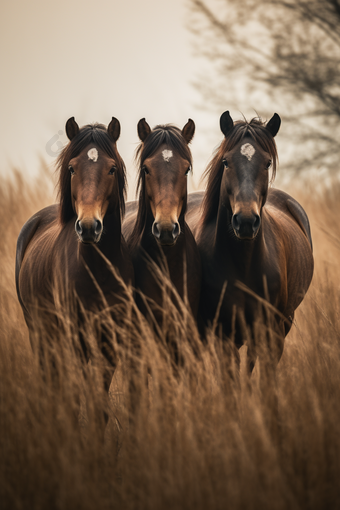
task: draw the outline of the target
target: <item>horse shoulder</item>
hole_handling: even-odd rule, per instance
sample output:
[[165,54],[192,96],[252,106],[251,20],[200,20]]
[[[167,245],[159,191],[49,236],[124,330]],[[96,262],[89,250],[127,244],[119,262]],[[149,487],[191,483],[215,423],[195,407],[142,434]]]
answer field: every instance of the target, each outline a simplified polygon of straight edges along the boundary
[[57,222],[58,210],[59,205],[51,205],[39,211],[30,218],[23,226],[18,237],[16,251],[16,261],[15,274],[16,288],[19,301],[23,309],[26,319],[28,314],[24,303],[25,301],[23,294],[30,294],[29,288],[32,281],[32,270],[41,267],[42,257],[38,245],[40,239],[44,237],[46,230]]
[[21,267],[24,258],[28,247],[33,239],[47,227],[50,223],[54,221],[57,215],[57,205],[53,205],[45,208],[41,210],[35,214],[25,223],[20,232],[18,237],[16,251],[16,268],[15,272],[16,276],[16,281],[18,284],[18,280]]

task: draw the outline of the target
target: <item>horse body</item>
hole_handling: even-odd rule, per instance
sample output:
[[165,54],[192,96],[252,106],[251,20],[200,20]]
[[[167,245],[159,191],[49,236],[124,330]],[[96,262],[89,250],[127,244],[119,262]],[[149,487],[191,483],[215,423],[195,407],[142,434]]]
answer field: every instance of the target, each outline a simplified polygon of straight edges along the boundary
[[75,234],[74,221],[70,222],[65,226],[61,226],[58,217],[58,205],[52,205],[40,211],[34,217],[34,221],[29,223],[22,231],[19,240],[22,245],[22,249],[18,250],[18,293],[23,304],[26,321],[30,328],[32,320],[29,311],[32,298],[36,305],[45,308],[49,305],[54,309],[54,292],[58,286],[68,290],[72,295],[72,291],[77,295],[85,309],[92,312],[98,311],[104,307],[111,307],[121,302],[121,296],[124,292],[122,284],[108,267],[105,268],[104,256],[115,268],[119,268],[119,273],[123,281],[127,283],[133,280],[132,266],[125,243],[121,238],[120,230],[111,228],[117,219],[107,217],[104,221],[104,229],[106,233],[96,246],[80,243]]
[[[157,262],[163,274],[167,274],[181,299],[183,300],[186,293],[193,316],[197,316],[199,301],[200,277],[201,267],[199,261],[199,254],[195,240],[182,214],[178,220],[181,231],[181,235],[176,242],[176,246],[160,246],[154,237],[148,233],[142,236],[140,243],[131,253],[133,261],[135,274],[135,286],[146,296],[159,305],[164,302],[163,289],[159,274],[155,274],[150,261]],[[145,229],[151,231],[154,220],[153,215],[149,213],[146,220]],[[176,297],[172,293],[172,300],[177,306],[178,304]],[[163,314],[154,309],[154,315],[158,317]],[[140,309],[145,310],[141,300],[139,300]]]
[[[119,314],[115,309],[115,305],[121,305],[125,298],[125,286],[133,282],[133,268],[121,230],[121,214],[124,209],[125,167],[116,149],[116,141],[119,136],[120,129],[118,120],[113,118],[107,130],[103,125],[85,126],[80,130],[72,117],[65,126],[70,142],[59,158],[60,175],[59,182],[60,204],[52,205],[36,213],[23,227],[18,239],[16,261],[16,282],[18,295],[31,336],[37,316],[45,319],[45,328],[53,331],[53,327],[59,328],[58,307],[66,313],[74,297],[78,300],[78,324],[79,330],[90,313],[97,314],[106,309],[114,320],[119,319]],[[111,340],[110,333],[102,329],[98,339],[102,346]],[[113,355],[108,355],[107,345],[102,350],[113,369],[115,360]]]
[[[265,126],[258,121],[249,123],[237,123],[236,130],[227,111],[221,119],[221,127],[226,137],[208,169],[208,186],[205,194],[197,193],[188,201],[188,220],[195,232],[202,259],[202,288],[199,314],[206,326],[213,323],[216,315],[225,337],[233,338],[238,348],[249,335],[246,330],[249,326],[252,331],[248,345],[248,359],[251,370],[257,357],[254,342],[254,325],[262,318],[270,316],[276,344],[274,356],[277,362],[282,354],[284,337],[290,330],[295,310],[302,300],[311,282],[313,271],[312,246],[308,218],[302,207],[290,195],[275,189],[268,189],[268,172],[270,164],[275,164],[276,150],[274,139],[278,127],[269,123]],[[202,202],[203,209],[202,218],[198,222],[198,212]]]
[[[138,132],[142,143],[138,151],[140,164],[139,183],[139,202],[127,203],[127,212],[123,226],[123,232],[128,242],[134,266],[136,287],[147,298],[152,312],[158,323],[162,323],[164,296],[164,272],[169,278],[180,298],[184,299],[186,294],[193,315],[197,316],[201,276],[201,268],[199,252],[194,238],[185,220],[185,215],[187,196],[187,174],[191,166],[191,156],[188,146],[194,132],[194,123],[190,120],[182,131],[172,126],[157,126],[152,132],[143,118],[138,124]],[[144,314],[149,315],[142,296],[138,296],[138,305]],[[171,291],[171,298],[176,307],[181,308],[176,297]],[[155,270],[153,263],[157,265],[160,271]]]
[[[200,249],[203,269],[202,300],[200,311],[205,323],[212,322],[216,313],[224,282],[227,284],[219,315],[219,321],[223,326],[224,333],[229,337],[232,332],[232,323],[233,309],[244,311],[247,323],[251,324],[255,321],[258,310],[257,300],[243,289],[237,286],[237,282],[241,282],[261,297],[268,300],[278,311],[288,319],[292,319],[294,311],[301,302],[308,287],[312,276],[312,265],[305,262],[310,262],[311,247],[307,235],[297,223],[287,208],[278,203],[278,198],[282,199],[283,192],[276,190],[270,190],[267,202],[262,213],[262,224],[261,231],[253,242],[245,241],[241,242],[232,235],[219,237],[220,228],[225,229],[227,219],[220,213],[218,222],[210,224],[197,240]],[[241,328],[237,328],[237,341],[240,346],[243,342]],[[286,324],[281,316],[279,321],[281,330]],[[286,200],[292,200],[288,194]]]

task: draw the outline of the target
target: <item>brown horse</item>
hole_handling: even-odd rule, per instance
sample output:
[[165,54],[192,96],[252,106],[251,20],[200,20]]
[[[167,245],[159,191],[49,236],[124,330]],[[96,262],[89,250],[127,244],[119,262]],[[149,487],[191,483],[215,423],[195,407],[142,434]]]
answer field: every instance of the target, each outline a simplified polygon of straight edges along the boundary
[[264,316],[271,316],[275,341],[271,351],[274,363],[278,362],[282,354],[284,339],[291,327],[295,310],[302,301],[311,281],[313,273],[312,243],[309,223],[306,213],[298,202],[286,193],[269,187],[269,171],[271,167],[274,178],[277,164],[277,151],[274,139],[282,122],[276,113],[266,125],[259,120],[233,122],[228,111],[221,115],[220,126],[225,137],[206,171],[208,182],[205,194],[198,192],[189,196],[188,211],[188,223],[195,231],[202,260],[202,288],[199,312],[206,326],[213,323],[216,313],[225,337],[233,338],[237,347],[241,346],[247,335],[245,325],[252,329],[248,346],[248,369],[252,370],[257,356],[254,327],[261,313],[261,302]]
[[[139,169],[138,181],[139,201],[127,204],[127,211],[123,227],[123,232],[127,239],[134,266],[136,287],[148,300],[158,324],[162,324],[163,310],[163,287],[153,263],[158,265],[162,272],[166,271],[179,296],[184,300],[186,291],[192,314],[196,317],[198,308],[201,277],[201,268],[199,252],[194,238],[185,220],[185,215],[187,200],[187,177],[192,165],[192,156],[188,146],[194,134],[195,126],[193,121],[189,120],[182,130],[170,125],[158,125],[152,131],[144,118],[138,122],[138,133],[141,143],[137,150]],[[147,310],[142,297],[137,295],[138,305],[146,316]],[[172,294],[172,302],[178,307],[178,299]]]
[[[125,167],[115,145],[120,133],[120,123],[114,117],[107,128],[101,124],[87,125],[80,129],[72,116],[66,123],[66,132],[70,141],[58,157],[60,203],[45,208],[29,219],[23,227],[18,238],[16,258],[16,286],[18,296],[30,334],[32,344],[36,316],[45,317],[45,326],[49,329],[58,328],[57,305],[61,301],[66,312],[68,297],[76,295],[78,306],[78,326],[80,333],[88,314],[109,310],[113,319],[117,319],[113,310],[125,300],[125,284],[133,283],[133,268],[121,230],[121,217],[124,211],[124,197],[126,184]],[[111,333],[102,324],[99,336],[100,347],[107,360],[107,367],[104,371],[104,385],[108,391],[116,361],[111,348]],[[80,340],[84,356],[90,356],[81,333]],[[43,344],[39,350],[45,350]],[[116,271],[112,271],[110,263]]]

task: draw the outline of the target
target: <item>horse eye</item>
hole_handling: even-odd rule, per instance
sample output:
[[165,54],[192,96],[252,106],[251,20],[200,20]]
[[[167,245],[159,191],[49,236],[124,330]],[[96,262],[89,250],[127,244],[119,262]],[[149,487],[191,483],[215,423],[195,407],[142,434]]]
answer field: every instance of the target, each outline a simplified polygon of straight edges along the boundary
[[68,167],[68,171],[69,170],[71,175],[75,175],[73,174],[75,173],[73,168],[71,165]]
[[191,166],[189,166],[186,171],[185,174],[185,176],[187,176],[191,170]]
[[222,162],[225,168],[228,168],[228,161],[225,159],[223,159]]
[[142,169],[145,173],[146,174],[148,175],[149,173],[149,171],[146,166],[143,166]]
[[114,166],[112,166],[109,172],[109,175],[113,175],[114,171],[115,173],[116,167]]
[[269,160],[266,166],[267,169],[269,169],[272,164],[272,162],[273,161]]

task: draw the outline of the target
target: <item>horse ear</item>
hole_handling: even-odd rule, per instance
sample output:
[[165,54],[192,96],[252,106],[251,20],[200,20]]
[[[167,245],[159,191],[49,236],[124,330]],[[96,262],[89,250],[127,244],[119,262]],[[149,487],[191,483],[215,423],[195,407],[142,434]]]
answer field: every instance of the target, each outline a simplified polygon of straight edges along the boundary
[[230,133],[234,126],[234,123],[229,113],[229,111],[226,111],[221,115],[220,120],[220,128],[225,137]]
[[107,130],[110,136],[115,143],[118,139],[119,138],[121,129],[119,120],[114,117],[112,117],[112,119],[109,125],[108,126]]
[[182,130],[182,134],[187,144],[189,144],[191,141],[194,135],[195,131],[195,124],[193,120],[192,119],[188,119],[188,121],[185,125]]
[[66,134],[70,141],[79,133],[79,127],[77,123],[74,118],[75,117],[72,117],[68,119],[66,123]]
[[281,124],[281,120],[280,116],[276,113],[274,113],[273,117],[268,121],[266,125],[266,129],[270,132],[273,137],[275,137],[279,130]]
[[146,121],[145,118],[142,118],[138,123],[137,127],[138,135],[141,141],[144,142],[149,134],[151,133],[151,129],[149,125]]

